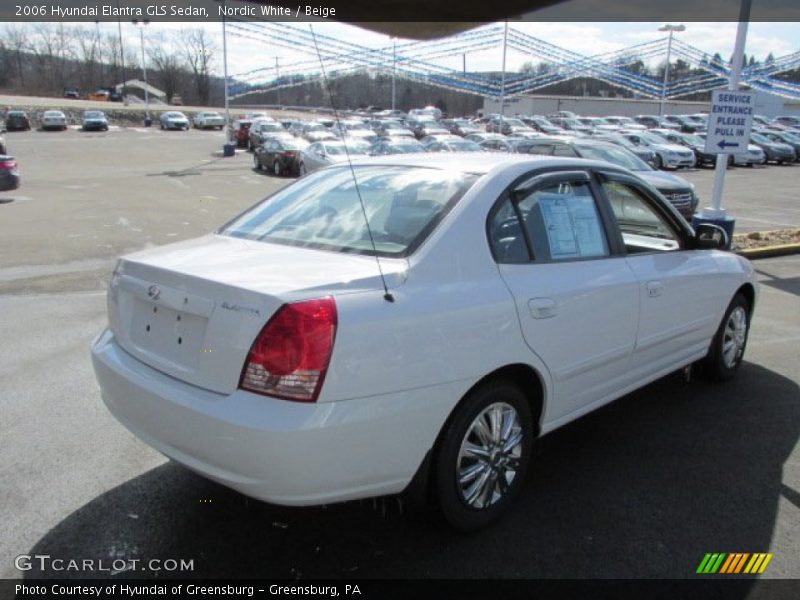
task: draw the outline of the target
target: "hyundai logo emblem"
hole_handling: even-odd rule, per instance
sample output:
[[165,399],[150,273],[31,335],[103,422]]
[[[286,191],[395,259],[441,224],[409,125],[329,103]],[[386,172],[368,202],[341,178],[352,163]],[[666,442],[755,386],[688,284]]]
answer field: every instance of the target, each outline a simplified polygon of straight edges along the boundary
[[159,287],[156,284],[149,286],[148,291],[148,295],[151,299],[156,300],[157,300],[160,295],[161,291]]

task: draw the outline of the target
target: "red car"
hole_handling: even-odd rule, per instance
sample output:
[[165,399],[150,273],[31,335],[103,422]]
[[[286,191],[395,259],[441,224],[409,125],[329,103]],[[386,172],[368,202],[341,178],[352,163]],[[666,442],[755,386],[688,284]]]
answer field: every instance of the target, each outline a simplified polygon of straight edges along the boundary
[[245,119],[237,119],[232,123],[230,139],[236,143],[237,147],[243,148],[248,146],[249,136],[249,130],[253,120]]
[[0,191],[12,190],[18,188],[20,184],[20,177],[16,161],[15,161],[14,157],[0,154]]

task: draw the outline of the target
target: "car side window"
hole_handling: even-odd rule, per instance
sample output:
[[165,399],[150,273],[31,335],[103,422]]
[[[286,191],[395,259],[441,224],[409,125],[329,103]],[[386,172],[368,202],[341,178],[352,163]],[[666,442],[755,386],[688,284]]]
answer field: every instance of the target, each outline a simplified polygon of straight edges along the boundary
[[495,210],[489,224],[489,235],[491,247],[496,260],[500,263],[528,263],[531,258],[518,216],[510,198],[506,198]]
[[589,183],[585,181],[564,182],[537,189],[519,200],[518,205],[536,260],[549,261],[558,261],[605,257],[610,255],[609,245],[596,202]]
[[653,206],[653,201],[647,198],[644,193],[628,184],[620,181],[607,180],[602,183],[603,190],[608,199],[622,235],[625,246],[628,253],[676,251],[680,249],[680,237],[674,228]]
[[489,224],[490,243],[496,260],[501,263],[518,263],[533,260],[540,262],[553,262],[608,257],[610,253],[606,232],[601,219],[596,200],[587,181],[565,181],[538,187],[520,196],[512,194],[512,198],[504,200],[495,210]]
[[571,157],[577,157],[577,154],[573,148],[565,144],[560,144],[555,146],[553,153],[554,156]]
[[554,146],[551,144],[534,144],[526,148],[526,152],[530,154],[547,155],[552,155]]

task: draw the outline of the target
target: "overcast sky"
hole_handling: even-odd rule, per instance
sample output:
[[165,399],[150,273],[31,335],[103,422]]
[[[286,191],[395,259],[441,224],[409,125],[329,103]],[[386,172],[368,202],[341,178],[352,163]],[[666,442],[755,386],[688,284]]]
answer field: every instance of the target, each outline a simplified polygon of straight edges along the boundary
[[[590,55],[619,50],[629,46],[663,38],[665,34],[656,30],[664,23],[554,23],[510,22],[509,26],[545,41],[584,55]],[[264,43],[237,38],[229,27],[228,44],[228,66],[230,76],[273,65],[277,55],[282,66],[314,57]],[[750,23],[745,53],[764,59],[771,51],[776,57],[800,51],[800,23]],[[737,23],[686,23],[686,31],[674,34],[683,41],[709,54],[719,52],[727,61],[733,50]],[[368,31],[355,26],[333,22],[314,24],[315,32],[369,47],[386,47],[392,44],[390,37]],[[216,68],[218,73],[222,73],[222,23],[151,23],[146,30],[145,43],[160,32],[164,33],[167,40],[174,38],[177,31],[189,27],[204,27],[217,40],[219,50]],[[466,53],[467,69],[471,71],[501,70],[502,54],[498,47],[489,50]],[[123,33],[126,44],[139,50],[138,30],[131,23],[122,23]],[[509,50],[507,58],[508,71],[517,71],[524,62],[537,59]],[[450,59],[441,59],[435,63],[452,69],[462,69],[462,57],[458,56]],[[108,31],[116,33],[117,23],[103,23],[99,26]],[[308,31],[308,24],[292,23],[292,26]]]

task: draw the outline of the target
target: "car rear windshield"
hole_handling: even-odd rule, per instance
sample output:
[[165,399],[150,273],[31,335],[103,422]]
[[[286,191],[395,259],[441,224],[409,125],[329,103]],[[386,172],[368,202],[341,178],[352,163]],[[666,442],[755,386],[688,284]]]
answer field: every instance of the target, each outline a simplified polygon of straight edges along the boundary
[[[476,175],[432,168],[399,166],[355,166],[354,171],[358,187],[354,183],[354,175],[349,167],[319,171],[303,178],[266,199],[221,229],[219,234],[265,242],[342,252],[393,257],[406,257],[420,245],[477,179]],[[365,214],[370,225],[367,230]]]

